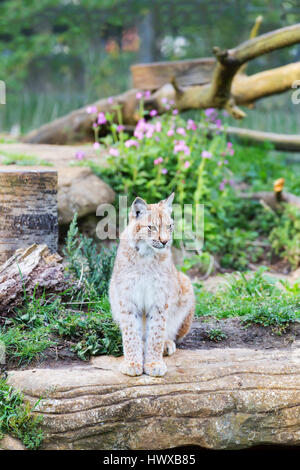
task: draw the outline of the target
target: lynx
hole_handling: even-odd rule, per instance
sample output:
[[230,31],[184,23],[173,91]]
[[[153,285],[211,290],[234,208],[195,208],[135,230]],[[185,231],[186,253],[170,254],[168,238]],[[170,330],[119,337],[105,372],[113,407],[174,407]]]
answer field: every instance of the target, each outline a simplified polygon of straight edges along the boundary
[[171,253],[172,235],[174,224],[171,216],[174,193],[166,199],[156,204],[148,204],[142,199],[137,197],[130,208],[129,223],[121,235],[111,281],[109,294],[113,317],[121,329],[123,342],[124,358],[120,368],[121,373],[131,376],[137,376],[145,373],[152,376],[163,376],[167,370],[162,354],[171,355],[176,351],[175,341],[181,340],[189,331],[193,317],[195,304],[192,284],[188,277],[177,271],[173,262]]

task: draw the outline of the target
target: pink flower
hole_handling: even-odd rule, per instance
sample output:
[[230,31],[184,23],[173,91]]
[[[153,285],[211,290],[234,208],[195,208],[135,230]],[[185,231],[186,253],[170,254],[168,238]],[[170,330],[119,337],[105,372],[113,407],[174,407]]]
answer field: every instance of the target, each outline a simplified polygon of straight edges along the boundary
[[96,106],[89,106],[86,108],[86,112],[89,114],[93,113],[97,113],[97,109]]
[[175,101],[173,100],[171,100],[169,101],[170,105],[174,105],[175,103]]
[[215,124],[217,128],[221,128],[222,124],[221,120],[220,119],[216,119]]
[[161,157],[158,158],[154,160],[154,165],[157,165],[163,162],[163,158]]
[[77,160],[81,160],[85,158],[85,153],[82,151],[77,151],[75,155],[75,157]]
[[113,104],[114,101],[112,97],[109,97],[108,100],[108,104],[111,104],[109,105]]
[[184,167],[187,168],[191,167],[190,166],[190,162],[188,161],[187,161],[184,163]]
[[155,141],[158,142],[160,141],[160,138],[157,136],[155,136]]
[[144,96],[147,98],[149,98],[151,96],[151,92],[152,91],[148,90],[144,92]]
[[215,108],[208,108],[205,110],[205,114],[207,117],[211,117],[215,115],[216,115],[216,111]]
[[154,110],[151,110],[149,114],[150,114],[151,117],[153,117],[157,115],[157,110],[153,109]]
[[163,174],[167,174],[168,172],[169,171],[165,168],[162,168],[161,173]]
[[176,132],[179,134],[184,136],[185,134],[186,136],[186,132],[185,129],[181,127],[182,128],[177,128]]
[[178,109],[174,109],[172,113],[173,115],[177,115],[178,113]]
[[223,182],[221,182],[219,186],[219,190],[222,191],[225,189],[225,183]]
[[233,148],[232,148],[228,150],[228,154],[231,156],[233,156],[235,152]]
[[190,155],[190,150],[188,146],[186,145],[184,141],[178,141],[180,142],[175,142],[174,151],[174,153],[183,152],[184,152],[185,155]]
[[167,136],[171,137],[172,136],[174,135],[174,131],[175,130],[171,129],[167,132]]
[[101,111],[98,115],[98,121],[97,121],[99,125],[105,124],[107,121],[104,113],[102,112]]
[[162,103],[165,104],[169,101],[168,100],[166,97],[163,97],[161,100]]
[[138,147],[139,143],[138,145],[138,142],[133,139],[130,139],[126,141],[125,144],[126,147],[129,148],[133,146]]
[[110,148],[109,153],[111,155],[117,157],[119,156],[119,150],[115,148]]
[[232,148],[233,146],[234,145],[230,142],[227,142],[227,148]]
[[121,125],[118,125],[116,129],[118,133],[119,132],[123,132],[125,130],[125,126]]
[[136,99],[139,100],[143,97],[143,96],[142,92],[137,92],[136,95]]
[[187,122],[187,129],[190,130],[195,130],[197,129],[197,125],[195,124],[194,120],[190,119]]
[[155,131],[157,132],[161,132],[162,128],[161,122],[159,121],[158,120],[155,124]]
[[98,124],[97,123],[93,123],[93,128],[98,128]]
[[208,159],[212,158],[212,153],[208,151],[204,150],[203,150],[201,155],[202,155],[203,158],[208,158]]
[[99,142],[95,142],[93,145],[94,150],[95,149],[99,149],[100,147],[100,143]]

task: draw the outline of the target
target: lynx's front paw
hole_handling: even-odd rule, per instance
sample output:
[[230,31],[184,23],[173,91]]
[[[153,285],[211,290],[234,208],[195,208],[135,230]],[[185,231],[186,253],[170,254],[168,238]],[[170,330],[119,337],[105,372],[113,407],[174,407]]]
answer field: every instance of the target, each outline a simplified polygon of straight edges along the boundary
[[167,372],[167,368],[164,362],[163,361],[160,361],[156,362],[151,362],[145,363],[144,368],[144,372],[150,376],[159,377],[163,376]]
[[124,359],[121,364],[119,369],[121,373],[122,373],[129,376],[139,376],[143,374],[143,366],[141,363],[131,362],[128,361]]
[[174,341],[169,339],[166,339],[164,345],[164,355],[166,356],[170,356],[176,352],[176,345]]

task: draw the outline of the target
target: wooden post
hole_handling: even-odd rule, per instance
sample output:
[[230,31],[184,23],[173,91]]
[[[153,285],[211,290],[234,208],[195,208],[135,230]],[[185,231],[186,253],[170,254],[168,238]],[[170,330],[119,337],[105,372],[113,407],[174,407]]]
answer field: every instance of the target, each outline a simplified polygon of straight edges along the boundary
[[5,262],[14,253],[16,249],[24,249],[35,243],[38,244],[46,244],[51,251],[57,251],[58,235],[57,202],[57,172],[53,170],[48,170],[8,169],[6,170],[0,170],[0,263]]

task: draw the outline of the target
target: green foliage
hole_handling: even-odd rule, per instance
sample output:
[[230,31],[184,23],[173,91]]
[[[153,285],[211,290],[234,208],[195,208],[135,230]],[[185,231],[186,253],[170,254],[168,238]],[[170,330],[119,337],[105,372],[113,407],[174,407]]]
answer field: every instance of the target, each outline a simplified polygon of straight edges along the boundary
[[101,311],[84,313],[71,312],[59,318],[54,325],[54,329],[58,335],[68,338],[76,342],[72,349],[77,352],[79,358],[86,361],[90,356],[106,354],[117,356],[122,355],[122,341],[120,331],[118,327],[113,321],[111,316],[109,302],[107,297],[103,297],[97,306],[101,308]]
[[296,284],[293,288],[286,282],[281,284],[283,288],[279,288],[273,278],[265,274],[265,269],[262,268],[253,274],[236,273],[235,275],[226,275],[227,282],[214,293],[204,290],[201,284],[195,284],[196,298],[196,317],[209,316],[219,319],[239,316],[246,325],[255,323],[265,326],[286,327],[289,323],[299,321],[300,317],[300,287]]
[[37,406],[38,402],[31,408],[29,404],[24,404],[23,399],[23,395],[11,387],[4,379],[0,379],[0,438],[6,433],[18,438],[23,442],[27,449],[37,449],[40,445],[43,439],[43,433],[40,428],[42,417],[32,416],[33,409]]
[[227,336],[225,332],[218,328],[210,328],[206,333],[208,337],[211,341],[218,342],[219,342],[227,338]]
[[269,239],[274,253],[285,259],[289,262],[293,269],[296,269],[300,262],[300,210],[296,207],[289,204],[285,204],[285,209],[282,214],[278,219],[278,223],[272,230],[269,236]]
[[72,299],[74,300],[91,302],[96,301],[104,295],[108,294],[109,283],[113,267],[116,254],[116,246],[109,250],[102,248],[98,254],[95,242],[91,239],[83,236],[78,233],[77,220],[77,215],[75,215],[71,224],[67,235],[66,244],[64,251],[68,265],[67,269],[70,274],[77,282],[74,283],[72,291]]

